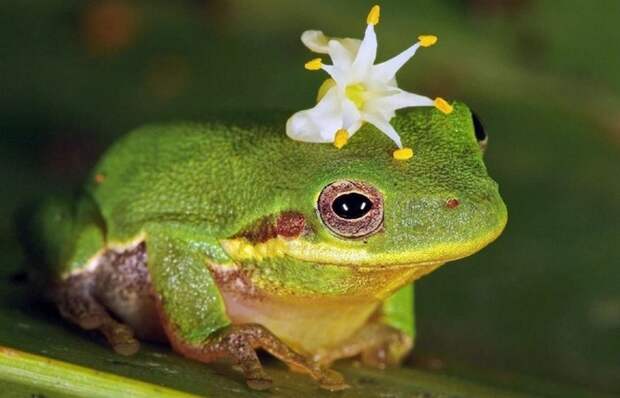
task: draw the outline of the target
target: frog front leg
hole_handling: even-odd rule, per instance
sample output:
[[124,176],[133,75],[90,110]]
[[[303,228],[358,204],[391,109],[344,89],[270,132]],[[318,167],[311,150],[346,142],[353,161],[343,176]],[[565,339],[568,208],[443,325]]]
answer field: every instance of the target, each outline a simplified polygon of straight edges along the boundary
[[271,381],[261,365],[255,350],[263,349],[292,367],[302,370],[320,383],[321,387],[332,390],[338,390],[346,387],[341,375],[324,367],[292,350],[277,337],[263,326],[256,324],[232,324],[227,314],[223,300],[216,284],[206,264],[207,256],[198,247],[169,230],[156,229],[147,233],[148,268],[157,298],[159,311],[165,331],[174,349],[183,355],[207,363],[222,358],[229,358],[239,365],[243,372],[249,387],[256,389],[266,389],[271,385]]
[[339,359],[359,356],[365,365],[378,368],[384,368],[388,366],[400,364],[412,349],[415,336],[414,303],[414,293],[413,284],[409,284],[397,291],[385,301],[376,314],[372,316],[370,320],[348,339],[337,347],[325,349],[318,352],[314,358],[325,366]]

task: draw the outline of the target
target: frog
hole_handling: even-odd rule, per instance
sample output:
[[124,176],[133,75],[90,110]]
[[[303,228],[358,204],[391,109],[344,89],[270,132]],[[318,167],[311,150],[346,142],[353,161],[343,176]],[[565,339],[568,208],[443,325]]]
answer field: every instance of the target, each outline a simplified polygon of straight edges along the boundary
[[416,331],[414,316],[414,281],[444,264],[476,253],[499,237],[507,223],[507,211],[496,184],[487,171],[483,158],[488,139],[482,125],[467,105],[457,102],[449,116],[429,107],[400,111],[391,121],[405,142],[411,143],[415,156],[404,162],[391,157],[392,141],[370,124],[364,124],[343,148],[288,139],[280,118],[224,118],[202,123],[157,124],[139,128],[117,141],[100,159],[78,195],[70,200],[51,199],[33,216],[32,227],[43,260],[33,266],[62,317],[82,329],[99,332],[116,353],[130,356],[139,350],[141,341],[165,341],[183,357],[206,363],[223,360],[236,365],[250,389],[268,389],[273,385],[256,352],[265,351],[295,371],[308,375],[324,389],[337,390],[349,387],[341,374],[331,368],[338,359],[357,358],[365,365],[380,368],[399,365],[413,349]]

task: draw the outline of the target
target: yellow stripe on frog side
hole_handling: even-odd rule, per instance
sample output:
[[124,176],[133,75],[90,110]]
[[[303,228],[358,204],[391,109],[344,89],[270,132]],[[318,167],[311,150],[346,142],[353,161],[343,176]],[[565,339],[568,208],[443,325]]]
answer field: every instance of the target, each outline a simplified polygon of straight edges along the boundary
[[223,248],[230,257],[236,260],[262,260],[268,258],[283,256],[286,251],[286,241],[279,237],[255,244],[253,244],[245,238],[227,239],[220,241]]

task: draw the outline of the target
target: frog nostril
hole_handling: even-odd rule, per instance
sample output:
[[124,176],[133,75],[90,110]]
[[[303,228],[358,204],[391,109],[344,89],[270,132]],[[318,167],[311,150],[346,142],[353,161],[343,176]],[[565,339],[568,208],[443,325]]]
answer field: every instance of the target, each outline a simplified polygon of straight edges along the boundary
[[450,208],[448,209],[453,209],[459,206],[460,205],[460,201],[459,200],[455,198],[451,198],[446,201],[446,207]]

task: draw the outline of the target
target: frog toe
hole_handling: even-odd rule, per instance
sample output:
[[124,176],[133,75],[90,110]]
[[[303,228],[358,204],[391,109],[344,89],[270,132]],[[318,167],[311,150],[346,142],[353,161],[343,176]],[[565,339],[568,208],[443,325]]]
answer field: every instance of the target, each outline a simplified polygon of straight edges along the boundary
[[378,323],[370,323],[365,326],[338,347],[320,350],[314,355],[313,359],[324,366],[328,366],[340,359],[349,358],[359,356],[362,363],[366,366],[382,369],[390,366],[399,365],[411,350],[413,345],[413,339],[405,333],[389,326]]
[[345,382],[344,377],[340,373],[328,368],[323,368],[323,374],[318,381],[321,388],[331,391],[338,391],[345,390],[351,387]]
[[246,378],[246,383],[250,389],[261,391],[270,389],[273,383],[271,379],[267,377],[260,377],[256,378]]
[[138,352],[140,347],[139,341],[134,337],[133,332],[129,327],[123,324],[115,323],[117,324],[107,324],[100,329],[116,353],[126,356],[132,355]]
[[211,362],[219,358],[226,357],[230,358],[241,370],[249,387],[256,390],[268,389],[272,383],[261,364],[256,351],[262,349],[283,362],[297,372],[307,374],[318,382],[321,388],[334,391],[341,390],[348,387],[343,378],[339,373],[329,369],[312,360],[307,358],[293,350],[263,326],[256,324],[243,324],[241,325],[230,325],[221,329],[208,338],[205,342],[199,345],[189,344],[182,339],[168,326],[167,330],[174,348],[185,356],[204,362]]
[[413,345],[413,339],[404,333],[390,327],[385,326],[377,337],[376,343],[362,350],[360,355],[362,363],[366,366],[380,369],[384,369],[391,366],[398,366],[407,356],[411,350]]

